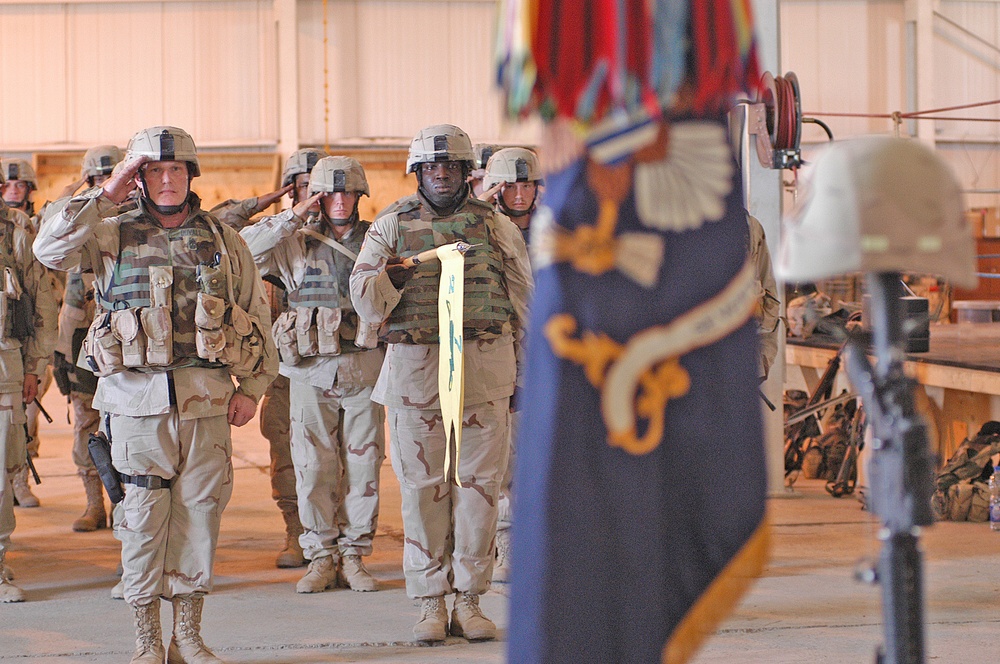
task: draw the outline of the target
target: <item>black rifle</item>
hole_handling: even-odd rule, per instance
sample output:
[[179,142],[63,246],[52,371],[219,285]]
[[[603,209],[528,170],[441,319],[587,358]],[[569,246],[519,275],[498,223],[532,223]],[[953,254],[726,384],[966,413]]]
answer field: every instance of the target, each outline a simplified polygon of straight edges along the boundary
[[32,403],[38,408],[40,413],[49,424],[53,423],[53,419],[50,415],[42,405],[36,396]]
[[905,342],[902,305],[896,294],[900,274],[892,272],[867,275],[867,281],[871,299],[873,351],[877,362],[873,367],[867,356],[867,343],[856,335],[849,340],[846,367],[852,383],[861,396],[873,434],[870,468],[871,508],[884,525],[883,546],[871,578],[882,586],[884,643],[880,648],[876,660],[880,664],[922,664],[925,660],[922,585],[922,556],[918,546],[919,528],[932,524],[933,463],[928,444],[926,426],[915,407],[914,390],[916,382],[904,374]]
[[[27,465],[36,484],[36,485],[41,484],[41,480],[33,461],[29,450],[26,454]],[[26,445],[34,439],[29,433],[26,421],[24,425],[25,441]]]

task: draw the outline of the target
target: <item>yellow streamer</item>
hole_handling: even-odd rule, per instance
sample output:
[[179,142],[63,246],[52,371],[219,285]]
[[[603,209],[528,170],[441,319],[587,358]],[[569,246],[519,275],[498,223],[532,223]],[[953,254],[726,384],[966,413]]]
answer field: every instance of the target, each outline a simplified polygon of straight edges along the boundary
[[457,250],[455,243],[437,248],[437,256],[442,265],[438,309],[440,350],[438,380],[440,401],[447,447],[444,470],[446,481],[450,472],[452,441],[454,445],[454,475],[457,486],[461,486],[459,470],[464,404],[464,353],[463,342],[464,268],[464,252]]

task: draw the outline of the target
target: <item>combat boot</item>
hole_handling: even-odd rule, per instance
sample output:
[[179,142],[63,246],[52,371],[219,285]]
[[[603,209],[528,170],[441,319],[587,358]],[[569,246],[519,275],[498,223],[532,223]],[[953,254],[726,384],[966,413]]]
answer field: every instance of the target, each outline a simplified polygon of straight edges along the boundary
[[205,645],[200,635],[200,626],[204,599],[204,595],[200,593],[173,596],[172,601],[173,608],[173,633],[167,653],[167,664],[222,664],[222,660],[215,656]]
[[346,555],[342,557],[339,578],[340,584],[355,591],[364,592],[371,592],[379,590],[379,583],[370,573],[366,568],[360,555]]
[[479,606],[479,594],[467,592],[460,592],[456,594],[451,620],[451,634],[455,636],[463,636],[469,640],[491,640],[496,638],[496,627],[494,623],[484,616]]
[[304,531],[296,511],[283,511],[282,515],[286,525],[286,540],[284,549],[278,554],[275,565],[279,568],[297,568],[305,566],[308,562],[305,558],[302,548],[299,543],[299,536]]
[[510,529],[506,529],[496,531],[496,558],[493,571],[492,581],[496,583],[508,583],[510,575]]
[[447,635],[447,626],[448,620],[447,607],[443,596],[421,597],[421,611],[420,618],[412,630],[416,640],[426,642],[436,642],[443,641]]
[[296,593],[314,593],[321,592],[336,585],[338,574],[338,562],[333,556],[327,555],[312,560],[309,564],[309,569],[305,576],[299,580],[296,586]]
[[77,532],[90,532],[107,527],[107,515],[104,502],[103,485],[96,471],[81,471],[77,472],[82,477],[87,499],[87,506],[83,515],[73,522],[72,529]]
[[136,649],[129,664],[163,664],[165,653],[162,638],[159,609],[159,600],[154,600],[147,604],[133,606],[136,629]]
[[25,598],[23,591],[17,586],[12,583],[14,575],[10,569],[0,560],[0,603],[10,603],[23,602]]
[[124,600],[124,587],[123,580],[120,579],[113,587],[111,591],[111,599]]
[[26,508],[31,508],[40,506],[40,501],[32,492],[28,483],[28,469],[26,465],[19,471],[11,475],[11,481],[13,489],[15,504]]

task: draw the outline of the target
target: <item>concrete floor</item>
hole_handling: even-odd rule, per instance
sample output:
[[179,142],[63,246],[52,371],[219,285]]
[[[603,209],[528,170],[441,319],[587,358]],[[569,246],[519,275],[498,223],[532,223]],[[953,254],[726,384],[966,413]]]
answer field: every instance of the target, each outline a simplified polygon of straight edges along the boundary
[[[383,511],[370,568],[383,582],[383,592],[365,594],[339,590],[313,595],[296,595],[293,586],[304,570],[277,570],[272,563],[283,539],[283,524],[269,494],[267,444],[258,434],[255,421],[234,434],[236,481],[234,496],[224,516],[216,570],[216,591],[206,599],[203,633],[206,641],[225,662],[288,664],[311,662],[503,662],[504,641],[471,644],[455,637],[434,648],[409,642],[419,607],[406,597],[401,572],[402,537],[398,488],[388,463],[383,468]],[[824,493],[820,482],[799,480],[794,497],[770,500],[774,551],[766,573],[694,661],[701,664],[747,662],[783,663],[872,662],[881,633],[878,589],[853,582],[852,575],[859,558],[878,556],[877,526],[854,498],[833,499]],[[0,605],[0,662],[127,662],[134,646],[131,614],[124,602],[109,599],[120,548],[108,530],[73,534],[69,525],[83,511],[83,491],[70,459],[65,407],[54,390],[44,401],[57,423],[43,426],[41,456],[36,462],[44,481],[36,490],[43,507],[16,510],[18,525],[8,560],[28,598],[23,604]],[[924,532],[928,661],[969,663],[998,661],[992,644],[1000,624],[1000,533],[992,533],[987,524],[942,523]],[[502,629],[506,624],[506,599],[493,591],[482,598],[483,609]],[[164,604],[163,619],[167,626],[169,605]]]

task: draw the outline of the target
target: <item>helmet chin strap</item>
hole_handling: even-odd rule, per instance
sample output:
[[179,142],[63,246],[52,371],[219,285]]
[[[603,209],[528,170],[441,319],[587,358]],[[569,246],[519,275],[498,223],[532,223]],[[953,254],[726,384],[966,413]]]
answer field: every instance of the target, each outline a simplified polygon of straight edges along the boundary
[[325,209],[321,206],[321,217],[323,221],[329,224],[340,228],[351,225],[358,219],[358,207],[360,201],[356,201],[351,215],[345,219],[335,219],[331,217],[326,213]]
[[455,196],[450,199],[443,205],[438,205],[424,188],[422,182],[418,186],[419,191],[435,210],[439,214],[446,215],[450,214],[460,206],[463,201],[469,197],[470,188],[467,182],[464,182]]
[[142,184],[140,198],[144,205],[159,214],[165,216],[171,216],[179,213],[187,206],[190,193],[190,176],[188,179],[188,189],[183,202],[178,205],[168,206],[162,206],[155,203],[146,193],[147,185],[144,176],[140,171],[139,178]]
[[530,205],[527,210],[514,210],[507,205],[504,199],[501,190],[496,196],[502,212],[509,217],[521,217],[530,215],[535,210],[537,199],[537,191]]

